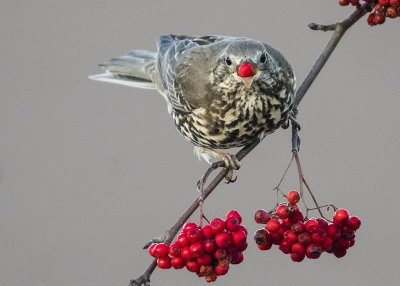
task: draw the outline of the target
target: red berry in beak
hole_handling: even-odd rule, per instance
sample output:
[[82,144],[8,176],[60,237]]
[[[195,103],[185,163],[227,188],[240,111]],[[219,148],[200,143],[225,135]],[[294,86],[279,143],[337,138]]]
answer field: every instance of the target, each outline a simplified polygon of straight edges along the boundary
[[252,67],[249,63],[244,63],[240,65],[237,72],[240,77],[250,77],[254,75],[254,71]]

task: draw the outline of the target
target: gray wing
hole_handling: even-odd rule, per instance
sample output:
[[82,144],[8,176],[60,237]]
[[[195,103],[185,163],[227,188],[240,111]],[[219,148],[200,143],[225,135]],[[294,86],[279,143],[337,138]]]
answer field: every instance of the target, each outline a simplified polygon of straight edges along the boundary
[[216,36],[206,36],[202,37],[170,35],[160,36],[158,48],[158,68],[161,78],[161,82],[165,91],[168,99],[175,111],[182,113],[190,113],[194,109],[205,105],[207,101],[208,93],[209,76],[216,63],[216,58],[221,46],[226,45],[226,41],[232,37]]

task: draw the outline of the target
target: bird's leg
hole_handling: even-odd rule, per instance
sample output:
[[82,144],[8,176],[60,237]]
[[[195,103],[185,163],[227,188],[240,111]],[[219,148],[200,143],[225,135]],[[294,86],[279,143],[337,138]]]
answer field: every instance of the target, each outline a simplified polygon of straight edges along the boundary
[[293,115],[290,115],[289,120],[290,120],[292,125],[295,126],[299,131],[301,128],[300,123],[295,119]]
[[199,153],[203,155],[208,155],[210,158],[218,160],[224,162],[225,168],[227,168],[228,172],[224,179],[226,179],[228,183],[233,182],[237,179],[232,179],[233,177],[233,172],[234,170],[238,170],[240,167],[240,163],[236,156],[232,154],[218,151],[203,147],[200,147],[198,150]]

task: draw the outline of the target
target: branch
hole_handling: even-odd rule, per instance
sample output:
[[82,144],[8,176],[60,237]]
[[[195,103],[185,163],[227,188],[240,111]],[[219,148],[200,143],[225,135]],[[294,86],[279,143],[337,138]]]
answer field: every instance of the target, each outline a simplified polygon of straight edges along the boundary
[[[340,22],[330,25],[324,25],[310,24],[309,27],[314,30],[329,31],[334,31],[332,36],[307,76],[297,90],[295,95],[293,111],[293,117],[296,118],[297,114],[297,108],[299,104],[330,56],[345,32],[367,12],[371,7],[367,2],[358,7],[359,8]],[[183,225],[197,209],[201,200],[198,197],[186,210],[174,225],[168,231],[164,243],[170,243]],[[136,279],[130,281],[129,285],[134,286],[149,285],[150,277],[157,265],[156,259],[154,259],[145,271]],[[227,173],[227,169],[222,169],[212,181],[203,191],[203,200],[205,200],[219,184],[224,178]],[[240,150],[236,155],[237,159],[240,161],[248,155],[263,139],[260,138]],[[292,153],[297,154],[299,150],[300,144],[297,127],[292,125]],[[200,182],[202,188],[209,175],[218,167],[224,166],[220,163],[215,163],[206,172]]]

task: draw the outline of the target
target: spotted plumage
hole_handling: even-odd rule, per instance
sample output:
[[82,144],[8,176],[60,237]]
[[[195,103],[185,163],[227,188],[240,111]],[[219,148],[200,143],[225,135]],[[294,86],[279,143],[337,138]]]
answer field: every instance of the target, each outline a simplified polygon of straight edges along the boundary
[[264,43],[250,39],[222,36],[208,36],[202,37],[166,35],[159,38],[157,53],[136,50],[125,56],[113,59],[102,65],[107,72],[93,77],[93,79],[123,84],[137,87],[157,89],[167,101],[168,111],[181,134],[208,155],[224,161],[229,169],[239,168],[238,161],[230,155],[216,150],[243,146],[252,142],[263,134],[271,133],[287,121],[292,107],[295,84],[295,76],[290,66],[279,51]]

